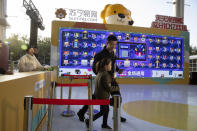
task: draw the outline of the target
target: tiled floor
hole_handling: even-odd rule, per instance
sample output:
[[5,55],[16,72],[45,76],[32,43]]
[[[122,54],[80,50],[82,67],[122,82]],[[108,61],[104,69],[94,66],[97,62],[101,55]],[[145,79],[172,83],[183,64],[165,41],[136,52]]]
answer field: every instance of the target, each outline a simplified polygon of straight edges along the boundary
[[[123,101],[121,111],[121,115],[127,118],[127,123],[121,123],[121,131],[197,131],[197,86],[193,85],[120,85],[121,89],[122,99]],[[61,116],[62,110],[66,110],[66,106],[55,106],[54,109],[52,125],[52,131],[87,131],[86,127],[84,123],[79,121],[77,116],[69,117],[65,117]],[[72,87],[72,99],[87,99],[87,87]],[[98,131],[102,131],[101,125],[102,121],[102,118],[100,118],[94,122],[94,130]],[[109,125],[113,128],[113,124],[112,117],[113,109],[114,108],[110,107],[110,112],[108,120]],[[75,113],[83,106],[71,106],[71,108]],[[68,88],[64,88],[64,98],[68,98],[67,96],[68,92]],[[56,93],[58,99],[60,92],[60,88],[57,88]],[[94,106],[94,108],[99,109],[99,106]]]

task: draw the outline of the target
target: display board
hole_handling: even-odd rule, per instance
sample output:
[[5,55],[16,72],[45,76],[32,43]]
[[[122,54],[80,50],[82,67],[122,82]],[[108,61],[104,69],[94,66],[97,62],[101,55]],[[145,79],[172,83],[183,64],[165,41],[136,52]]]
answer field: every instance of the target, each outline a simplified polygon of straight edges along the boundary
[[80,28],[82,29],[70,28],[60,28],[59,31],[59,75],[63,74],[84,75],[91,74],[95,75],[92,71],[93,58],[95,54],[102,50],[106,44],[106,40],[108,35],[113,34],[117,37],[118,41],[116,49],[116,53],[118,60],[116,61],[119,68],[124,69],[123,74],[117,74],[117,77],[125,78],[146,77],[151,77],[155,78],[159,77],[170,78],[184,78],[183,68],[183,38],[179,37],[165,36],[149,34],[142,33],[124,32],[119,31],[95,30]]

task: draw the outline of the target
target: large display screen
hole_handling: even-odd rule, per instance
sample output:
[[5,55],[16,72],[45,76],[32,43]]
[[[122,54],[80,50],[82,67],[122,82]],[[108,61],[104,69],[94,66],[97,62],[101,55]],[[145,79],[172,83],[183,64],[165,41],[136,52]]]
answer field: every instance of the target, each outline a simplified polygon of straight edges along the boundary
[[138,43],[121,42],[120,42],[119,41],[117,45],[118,47],[118,51],[117,58],[120,60],[124,59],[123,60],[127,59],[132,60],[146,60],[146,44]]
[[95,75],[92,71],[93,58],[95,54],[102,50],[106,44],[106,40],[108,35],[112,34],[116,36],[118,40],[116,51],[117,58],[118,58],[116,62],[119,68],[124,69],[123,74],[117,74],[117,77],[129,78],[130,77],[153,77],[176,78],[183,78],[183,38],[179,37],[163,36],[157,35],[136,33],[130,32],[117,32],[102,30],[79,29],[71,28],[61,28],[59,31],[60,36],[59,37],[60,41],[59,46],[59,75],[64,74],[82,75],[86,75],[90,74]]

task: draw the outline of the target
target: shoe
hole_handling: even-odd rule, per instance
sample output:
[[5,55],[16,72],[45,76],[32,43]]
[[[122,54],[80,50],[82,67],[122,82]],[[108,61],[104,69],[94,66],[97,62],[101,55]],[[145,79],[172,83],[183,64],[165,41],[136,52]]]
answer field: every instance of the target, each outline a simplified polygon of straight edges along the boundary
[[[126,122],[126,118],[122,117],[120,117],[121,121],[120,119],[121,122]],[[114,117],[111,118],[114,119]]]
[[89,129],[89,119],[85,119],[85,123],[87,128]]
[[81,122],[84,122],[85,117],[83,117],[85,116],[80,113],[80,110],[77,114],[78,117]]
[[109,129],[113,129],[108,125],[103,125],[102,123],[102,128]]
[[122,117],[121,118],[121,122],[126,122],[126,118]]

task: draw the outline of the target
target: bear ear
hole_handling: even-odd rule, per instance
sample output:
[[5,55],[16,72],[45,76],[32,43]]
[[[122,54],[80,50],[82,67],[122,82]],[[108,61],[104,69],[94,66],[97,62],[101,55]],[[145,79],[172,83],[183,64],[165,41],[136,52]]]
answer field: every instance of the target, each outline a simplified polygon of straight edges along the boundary
[[128,9],[127,9],[129,13],[130,17],[131,15],[131,11]]
[[100,16],[102,18],[100,19],[105,19],[105,15],[106,9],[112,4],[108,4],[104,7],[104,11],[103,9]]

